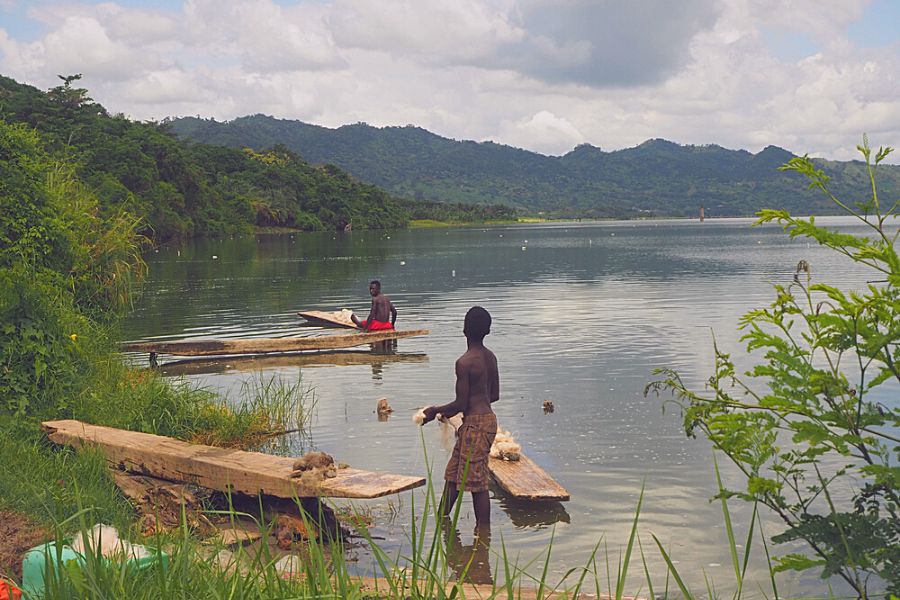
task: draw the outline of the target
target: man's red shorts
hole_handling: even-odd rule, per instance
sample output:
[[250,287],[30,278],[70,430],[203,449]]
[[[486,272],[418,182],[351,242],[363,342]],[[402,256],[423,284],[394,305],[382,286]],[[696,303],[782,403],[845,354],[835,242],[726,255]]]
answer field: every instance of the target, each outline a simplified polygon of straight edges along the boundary
[[[373,319],[371,324],[368,329],[369,331],[390,330],[394,329],[393,323],[388,322],[384,322]],[[365,329],[368,321],[364,320],[360,322],[360,328]]]

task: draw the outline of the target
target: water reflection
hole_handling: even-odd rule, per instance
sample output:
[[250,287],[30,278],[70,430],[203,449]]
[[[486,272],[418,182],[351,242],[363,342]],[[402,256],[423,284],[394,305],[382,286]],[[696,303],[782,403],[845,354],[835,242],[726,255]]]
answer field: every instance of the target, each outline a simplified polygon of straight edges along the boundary
[[491,532],[489,527],[476,530],[472,543],[467,545],[463,545],[458,528],[453,526],[449,519],[445,519],[443,530],[446,552],[447,562],[455,574],[457,580],[473,584],[493,585],[494,581],[491,570],[490,561]]
[[161,374],[168,376],[222,374],[234,372],[249,372],[296,367],[316,367],[372,365],[373,377],[377,369],[380,378],[386,363],[428,363],[428,355],[424,353],[400,353],[386,354],[373,351],[335,351],[272,356],[246,356],[209,359],[196,359],[173,361],[159,366]]
[[562,502],[554,501],[544,501],[538,502],[520,500],[506,494],[493,483],[491,484],[492,498],[509,518],[513,525],[518,528],[544,528],[559,523],[570,523],[570,516]]

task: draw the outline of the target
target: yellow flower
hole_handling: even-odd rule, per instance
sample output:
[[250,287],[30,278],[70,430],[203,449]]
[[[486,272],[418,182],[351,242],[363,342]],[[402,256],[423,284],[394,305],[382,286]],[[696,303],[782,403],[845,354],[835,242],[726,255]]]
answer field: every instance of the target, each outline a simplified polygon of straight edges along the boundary
[[74,333],[69,336],[73,342],[77,340],[78,335]]

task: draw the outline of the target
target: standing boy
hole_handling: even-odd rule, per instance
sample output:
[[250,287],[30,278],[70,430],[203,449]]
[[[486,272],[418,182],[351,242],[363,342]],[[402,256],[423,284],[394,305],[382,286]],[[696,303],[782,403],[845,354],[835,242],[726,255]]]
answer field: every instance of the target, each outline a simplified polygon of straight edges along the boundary
[[397,318],[397,312],[394,306],[386,295],[381,294],[381,283],[377,280],[372,280],[369,286],[369,292],[372,298],[372,302],[369,314],[365,321],[360,321],[355,314],[351,315],[351,320],[360,328],[365,332],[383,330],[393,329]]
[[499,377],[496,356],[482,344],[484,337],[490,333],[491,317],[483,307],[475,306],[468,311],[465,317],[463,332],[466,336],[468,349],[456,362],[456,397],[453,402],[440,406],[431,406],[424,409],[426,423],[434,419],[437,414],[449,417],[459,412],[463,412],[463,423],[457,432],[457,440],[445,472],[445,485],[443,497],[444,515],[449,515],[460,489],[471,492],[477,529],[490,528],[490,511],[488,485],[489,478],[488,461],[490,449],[497,431],[497,420],[490,404],[499,399]]

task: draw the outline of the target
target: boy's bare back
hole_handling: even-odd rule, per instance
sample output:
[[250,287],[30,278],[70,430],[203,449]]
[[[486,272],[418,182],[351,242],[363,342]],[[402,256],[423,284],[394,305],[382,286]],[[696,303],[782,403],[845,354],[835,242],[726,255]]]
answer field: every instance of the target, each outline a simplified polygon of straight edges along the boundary
[[491,403],[499,400],[499,377],[497,360],[493,352],[483,346],[475,346],[469,348],[456,362],[456,396],[458,401],[465,405],[464,415],[484,414],[492,412]]

